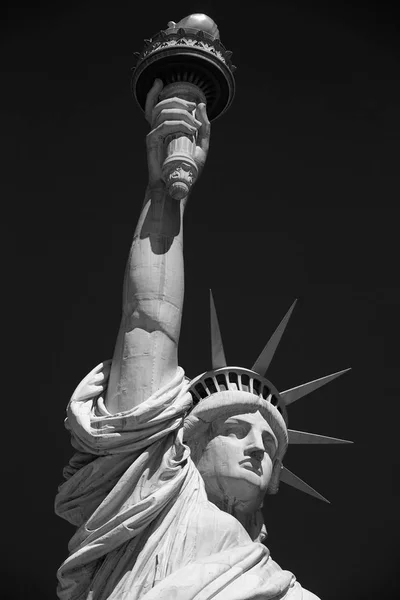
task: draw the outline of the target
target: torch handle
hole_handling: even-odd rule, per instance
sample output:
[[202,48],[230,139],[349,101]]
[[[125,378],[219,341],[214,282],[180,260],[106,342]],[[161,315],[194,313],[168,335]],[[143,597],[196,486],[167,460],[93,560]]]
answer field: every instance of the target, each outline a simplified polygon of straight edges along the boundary
[[[196,180],[198,175],[198,169],[195,158],[197,135],[175,134],[167,137],[165,141],[165,157],[162,168],[162,174],[168,194],[176,200],[180,200],[187,196]],[[201,102],[206,102],[205,96],[199,87],[188,82],[180,82],[172,83],[164,87],[160,95],[160,100],[174,97],[178,97],[197,104]]]

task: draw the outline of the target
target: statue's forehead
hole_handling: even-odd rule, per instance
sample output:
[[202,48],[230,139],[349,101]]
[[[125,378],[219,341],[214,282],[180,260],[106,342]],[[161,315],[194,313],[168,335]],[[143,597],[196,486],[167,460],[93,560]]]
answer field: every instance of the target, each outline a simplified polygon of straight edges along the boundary
[[219,424],[237,420],[238,421],[247,423],[250,425],[255,426],[264,430],[272,431],[271,427],[265,418],[259,410],[254,406],[254,410],[246,412],[224,414],[217,420]]

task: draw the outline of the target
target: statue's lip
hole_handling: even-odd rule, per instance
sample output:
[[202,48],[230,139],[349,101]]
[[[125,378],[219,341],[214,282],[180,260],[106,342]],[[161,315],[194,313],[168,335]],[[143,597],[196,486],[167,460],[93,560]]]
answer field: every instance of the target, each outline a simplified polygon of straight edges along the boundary
[[260,461],[254,459],[248,458],[247,458],[243,460],[238,463],[245,468],[254,472],[259,475],[263,474],[262,473],[262,467]]

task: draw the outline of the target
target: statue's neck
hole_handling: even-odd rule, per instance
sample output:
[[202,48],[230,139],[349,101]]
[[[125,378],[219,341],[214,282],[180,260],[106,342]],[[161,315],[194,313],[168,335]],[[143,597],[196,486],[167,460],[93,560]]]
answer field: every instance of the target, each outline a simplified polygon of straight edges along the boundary
[[211,497],[208,495],[209,500],[219,508],[225,512],[230,514],[238,520],[247,532],[253,541],[262,541],[266,538],[267,534],[261,507],[250,511],[248,510],[241,510],[241,505],[231,500],[225,496],[223,500],[217,497]]

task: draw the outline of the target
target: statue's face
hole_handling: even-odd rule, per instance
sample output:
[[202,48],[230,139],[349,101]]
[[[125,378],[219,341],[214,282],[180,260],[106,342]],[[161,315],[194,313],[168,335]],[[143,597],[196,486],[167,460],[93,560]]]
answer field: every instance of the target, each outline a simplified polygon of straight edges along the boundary
[[220,507],[235,506],[238,511],[249,512],[256,510],[261,504],[271,478],[274,456],[278,447],[277,440],[271,428],[259,411],[237,415],[219,419],[212,424],[213,437],[208,443],[202,455],[197,464],[198,469],[204,481],[209,499]]

